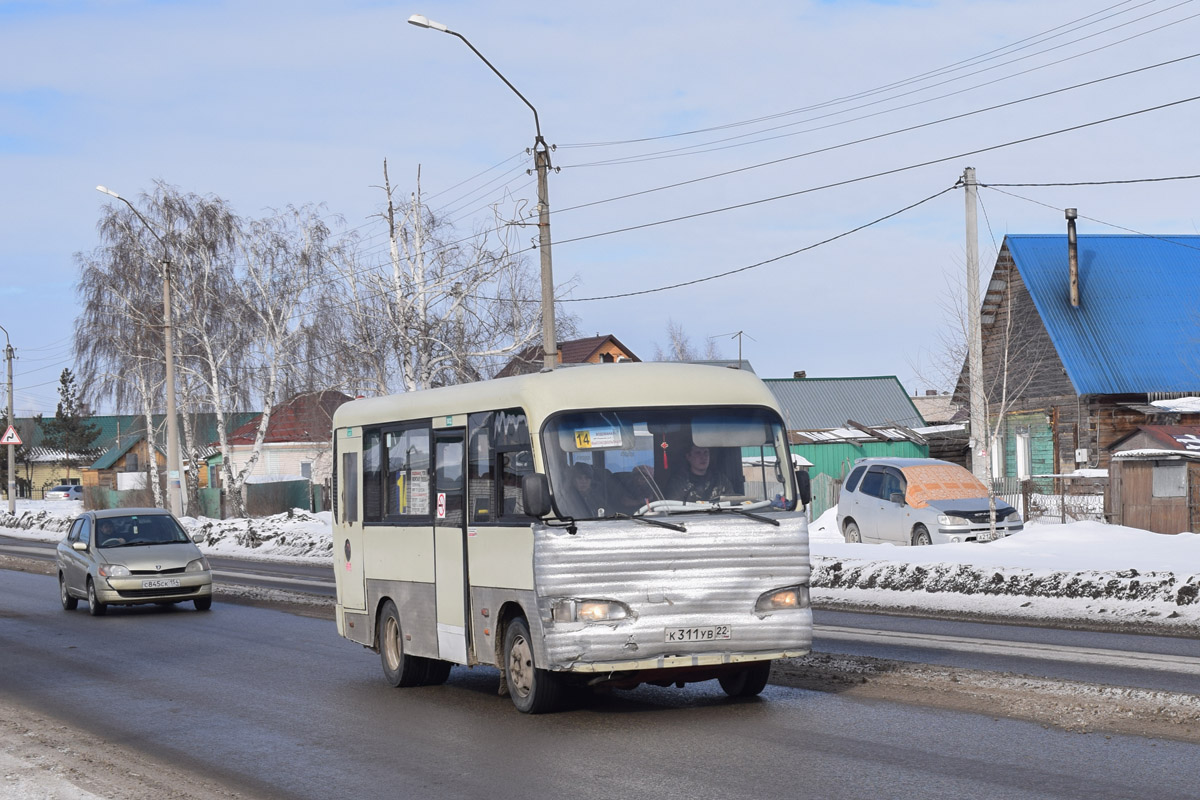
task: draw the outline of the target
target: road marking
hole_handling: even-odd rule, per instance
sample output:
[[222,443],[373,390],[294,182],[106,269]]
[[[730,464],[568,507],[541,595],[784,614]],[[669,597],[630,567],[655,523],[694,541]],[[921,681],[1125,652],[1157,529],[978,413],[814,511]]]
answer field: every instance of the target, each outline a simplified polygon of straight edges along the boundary
[[335,587],[334,581],[311,580],[270,575],[265,573],[219,570],[213,570],[214,576],[244,580],[252,580],[270,583],[278,583],[328,588]]
[[1200,658],[1185,656],[1023,642],[1018,642],[833,626],[815,625],[813,637],[844,641],[857,641],[896,646],[925,647],[948,650],[1071,662],[1167,671],[1188,674],[1200,674]]
[[55,553],[53,548],[12,545],[1,545],[0,552],[22,553],[32,555],[44,557],[53,557]]

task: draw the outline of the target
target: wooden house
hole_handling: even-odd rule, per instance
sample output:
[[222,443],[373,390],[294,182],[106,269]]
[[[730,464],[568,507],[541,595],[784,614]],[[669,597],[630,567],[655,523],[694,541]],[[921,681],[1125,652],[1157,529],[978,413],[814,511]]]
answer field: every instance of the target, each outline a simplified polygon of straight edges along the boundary
[[1110,481],[1106,514],[1113,523],[1166,534],[1200,531],[1200,426],[1140,426],[1115,442],[1108,448],[1111,454]]
[[[352,398],[338,391],[323,391],[298,395],[274,407],[269,420],[259,457],[250,473],[253,477],[290,476],[308,479],[317,485],[327,482],[332,473],[332,417],[335,409]],[[236,473],[247,464],[253,452],[255,439],[262,415],[256,414],[230,435],[231,466]]]
[[[624,361],[642,361],[635,354],[610,334],[568,341],[558,342],[557,363],[564,366],[591,363],[610,363]],[[498,378],[539,372],[544,366],[544,352],[541,343],[526,348],[510,360],[494,377]]]
[[[1200,394],[1200,319],[1194,298],[1200,297],[1200,236],[1079,235],[1073,249],[1067,235],[1006,235],[981,306],[983,386],[987,401],[988,433],[981,437],[995,476],[1019,479],[1109,467],[1111,445],[1145,424],[1200,424],[1200,413],[1166,412],[1151,401]],[[965,363],[954,398],[967,407],[969,396]]]

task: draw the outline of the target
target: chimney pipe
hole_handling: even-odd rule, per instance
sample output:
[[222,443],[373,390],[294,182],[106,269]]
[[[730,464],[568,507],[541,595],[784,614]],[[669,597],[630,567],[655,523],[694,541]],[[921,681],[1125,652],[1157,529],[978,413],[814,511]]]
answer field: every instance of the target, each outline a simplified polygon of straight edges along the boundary
[[794,371],[793,376],[794,379],[806,379],[806,370],[801,370],[799,371]]
[[1077,208],[1066,208],[1065,213],[1067,221],[1068,249],[1070,296],[1071,307],[1079,308],[1080,304],[1077,241],[1076,228]]

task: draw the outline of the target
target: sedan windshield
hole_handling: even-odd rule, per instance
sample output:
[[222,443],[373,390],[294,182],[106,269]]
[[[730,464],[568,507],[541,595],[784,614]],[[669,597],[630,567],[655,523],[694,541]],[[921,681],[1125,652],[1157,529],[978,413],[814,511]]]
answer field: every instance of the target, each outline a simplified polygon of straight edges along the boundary
[[760,408],[658,408],[572,412],[554,416],[543,429],[542,437],[553,498],[559,517],[579,519],[609,518],[627,515],[734,507],[744,510],[789,510],[795,507],[795,493],[782,421],[775,412]]
[[161,515],[134,515],[114,517],[106,517],[98,519],[96,525],[98,546],[102,548],[180,543],[191,541],[172,516]]

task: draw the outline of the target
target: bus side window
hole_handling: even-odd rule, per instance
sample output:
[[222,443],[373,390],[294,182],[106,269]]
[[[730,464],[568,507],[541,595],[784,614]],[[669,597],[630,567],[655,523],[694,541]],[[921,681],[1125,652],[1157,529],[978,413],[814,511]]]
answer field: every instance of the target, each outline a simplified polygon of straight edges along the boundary
[[341,520],[343,524],[352,524],[358,521],[358,461],[356,453],[344,453],[342,460],[342,480],[341,487],[343,496],[341,498]]
[[497,497],[494,478],[491,430],[493,413],[471,414],[468,423],[468,471],[467,486],[469,517],[470,523],[486,523],[495,521],[497,517],[496,508]]
[[383,517],[383,478],[382,474],[383,458],[383,444],[381,432],[377,430],[364,431],[363,450],[363,485],[364,521],[381,521]]

